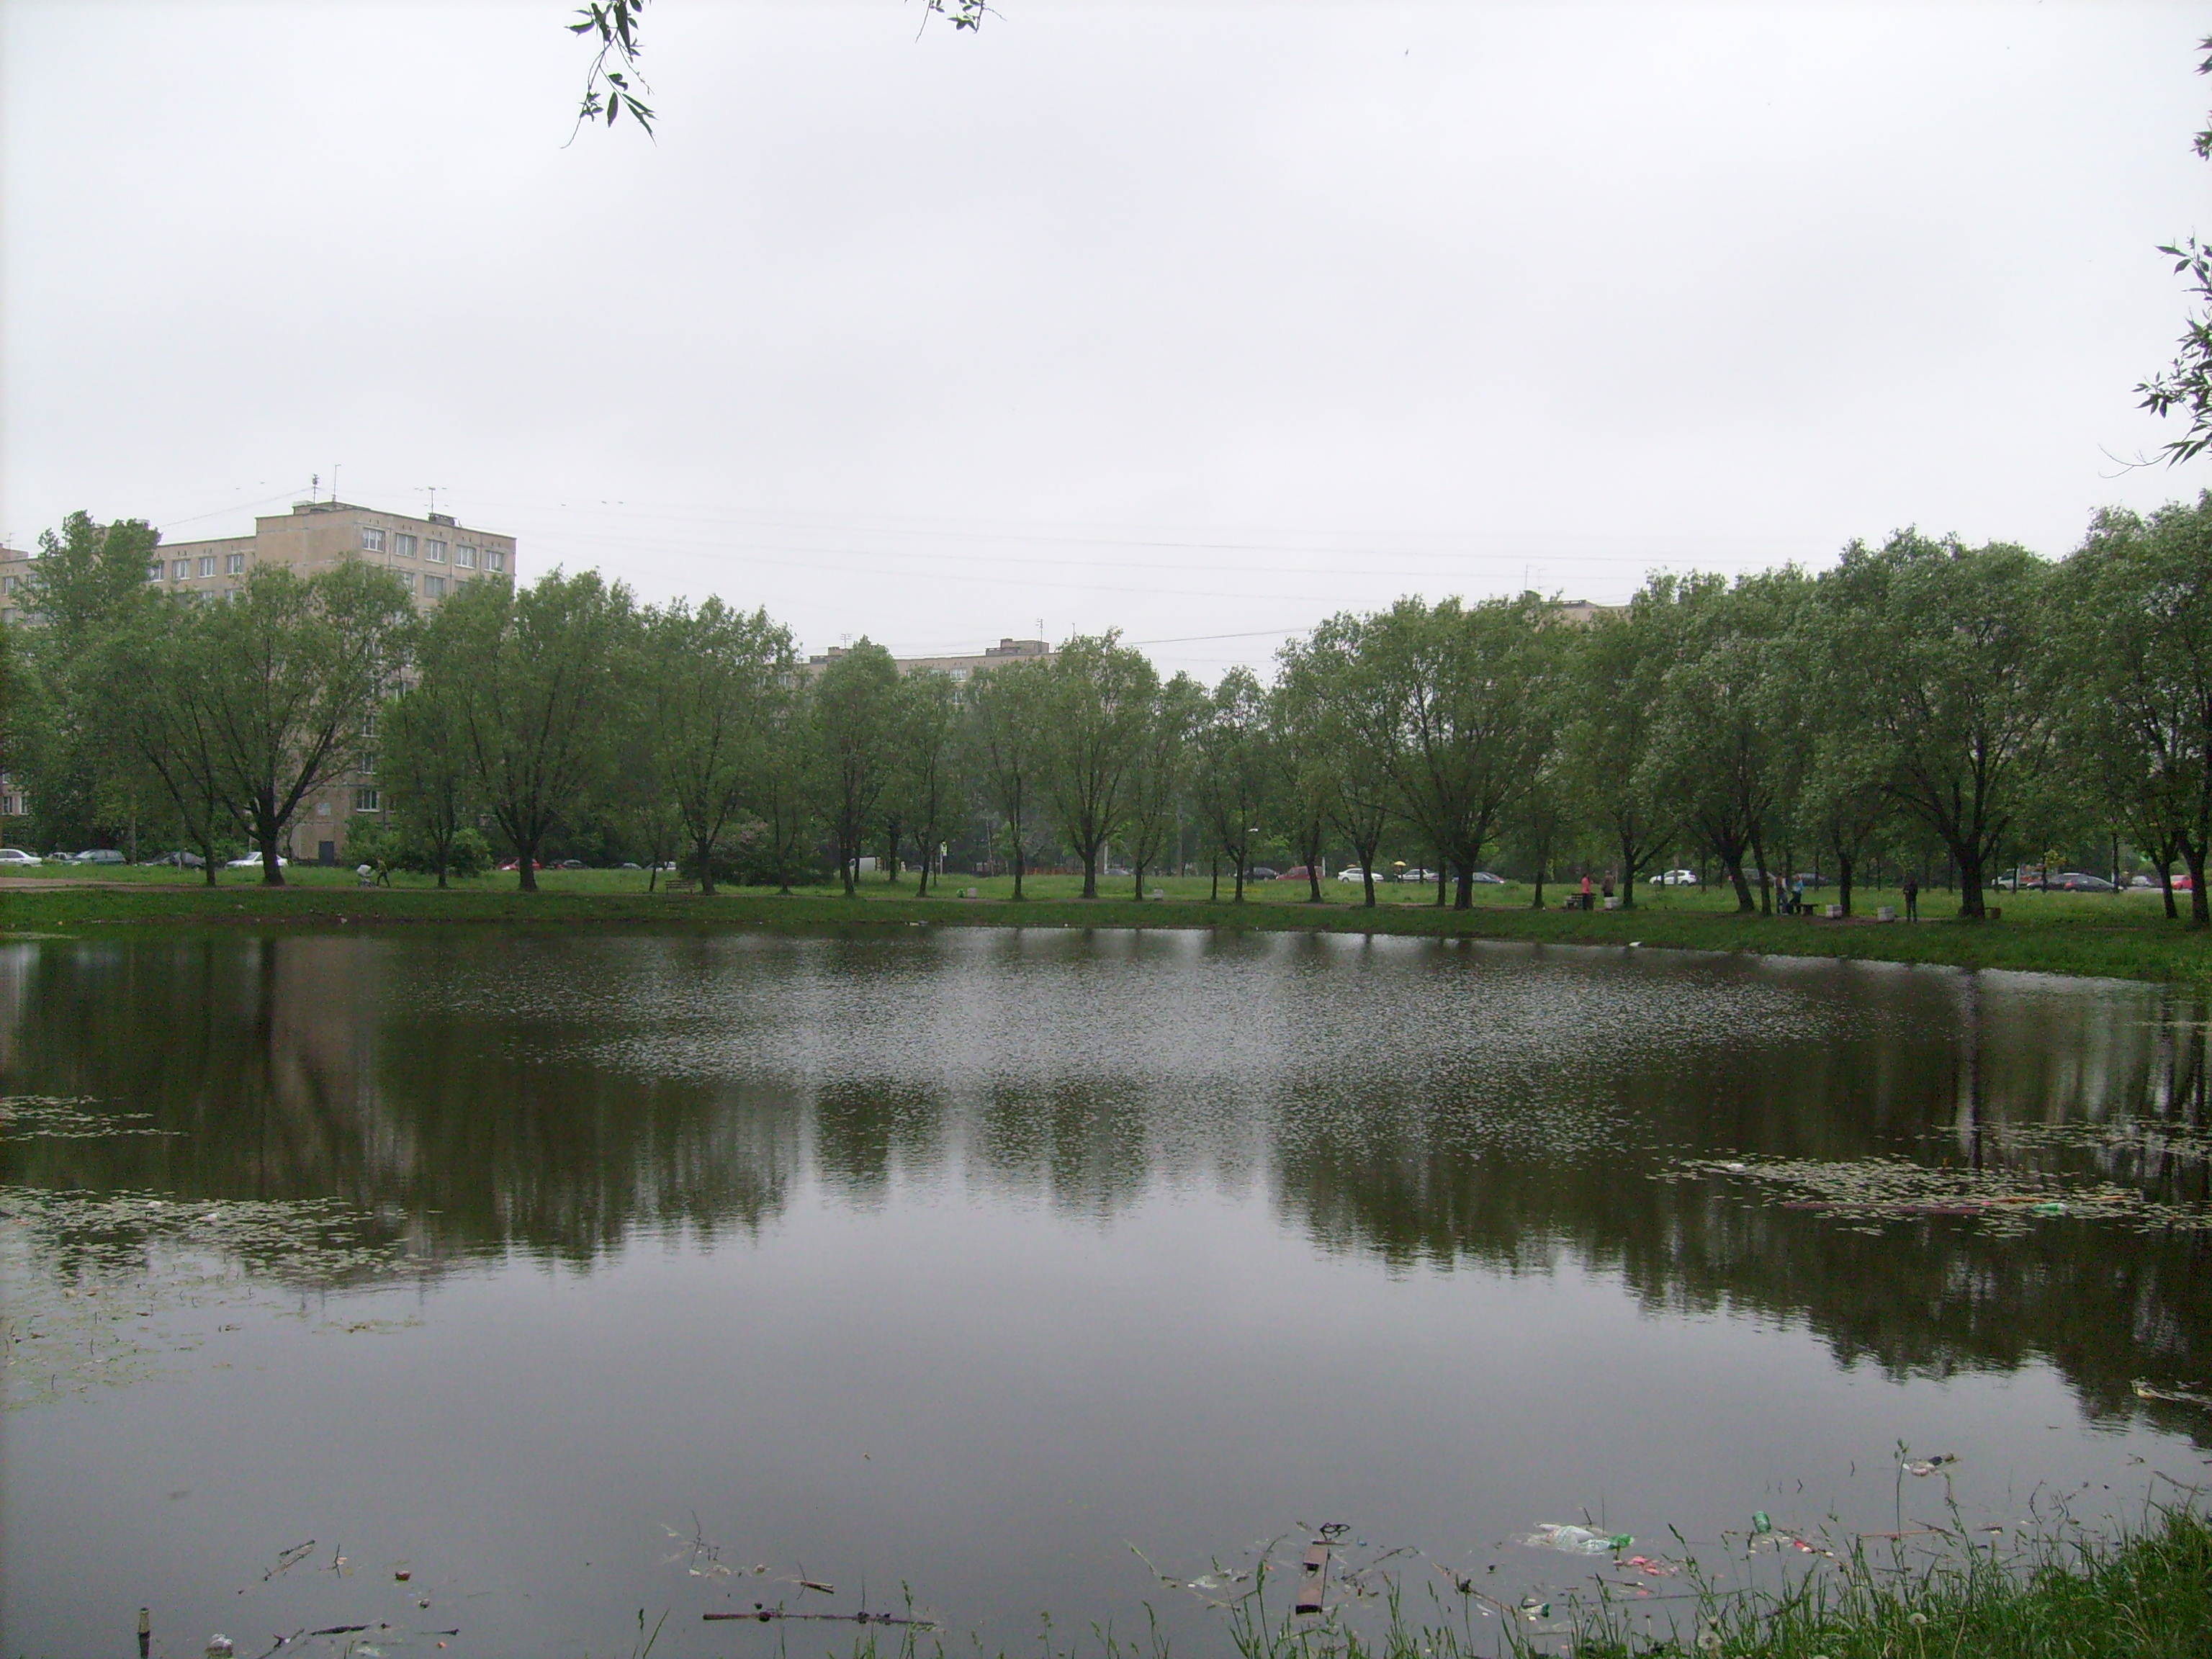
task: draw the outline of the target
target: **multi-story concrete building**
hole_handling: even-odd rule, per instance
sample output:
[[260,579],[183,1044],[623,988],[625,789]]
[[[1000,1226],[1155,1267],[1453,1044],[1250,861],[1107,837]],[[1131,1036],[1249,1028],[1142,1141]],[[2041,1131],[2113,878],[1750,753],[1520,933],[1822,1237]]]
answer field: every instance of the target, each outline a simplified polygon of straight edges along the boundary
[[[397,574],[421,611],[428,611],[471,580],[515,575],[517,551],[514,537],[461,526],[453,516],[434,513],[417,518],[337,501],[296,501],[288,514],[257,516],[253,535],[161,544],[149,565],[146,580],[165,591],[215,602],[240,586],[255,568],[282,565],[307,576],[349,559],[365,560]],[[287,857],[331,864],[343,854],[348,818],[385,810],[371,767],[337,781],[305,800],[293,823]],[[0,624],[29,621],[21,599],[35,562],[31,555],[0,548]],[[20,816],[27,807],[21,789],[0,779],[0,805]]]
[[[894,659],[900,674],[931,672],[944,673],[957,682],[965,682],[975,673],[1013,661],[1048,659],[1054,653],[1044,641],[1002,638],[999,645],[976,654],[900,659]],[[804,672],[810,678],[819,675],[830,662],[847,654],[849,647],[832,646],[825,653],[809,656]]]
[[433,513],[420,518],[332,501],[295,502],[289,514],[257,517],[252,536],[163,544],[159,562],[149,566],[149,580],[173,592],[219,593],[239,584],[256,568],[282,564],[306,575],[349,559],[361,559],[392,570],[424,610],[468,581],[486,575],[514,575],[516,549],[513,537],[460,526],[452,516]]

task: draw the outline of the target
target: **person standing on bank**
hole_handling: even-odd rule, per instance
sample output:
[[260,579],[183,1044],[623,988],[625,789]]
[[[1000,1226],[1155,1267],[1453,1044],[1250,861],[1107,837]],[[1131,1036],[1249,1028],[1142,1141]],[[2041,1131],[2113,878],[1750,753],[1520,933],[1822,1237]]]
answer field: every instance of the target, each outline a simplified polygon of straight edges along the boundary
[[1909,921],[1917,921],[1917,902],[1918,889],[1916,878],[1909,873],[1905,877],[1902,887],[1905,920]]

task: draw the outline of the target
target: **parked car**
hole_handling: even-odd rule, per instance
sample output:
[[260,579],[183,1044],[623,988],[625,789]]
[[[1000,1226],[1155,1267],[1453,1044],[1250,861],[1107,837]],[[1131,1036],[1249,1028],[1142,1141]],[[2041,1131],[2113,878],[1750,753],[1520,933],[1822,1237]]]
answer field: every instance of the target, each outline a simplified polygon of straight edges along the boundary
[[1309,867],[1301,866],[1282,872],[1278,879],[1306,881],[1310,879],[1310,872]]
[[1426,884],[1436,880],[1435,873],[1420,867],[1412,867],[1399,872],[1396,878],[1400,883],[1414,884]]
[[2045,883],[2045,890],[2076,892],[2112,892],[2118,890],[2112,881],[2105,878],[2081,872],[2063,872]]
[[1824,887],[1829,884],[1826,878],[1816,872],[1804,872],[1800,873],[1793,879],[1808,889],[1816,889]]
[[43,860],[22,849],[13,848],[0,848],[0,867],[40,865]]
[[178,849],[141,861],[148,866],[160,866],[183,868],[204,868],[206,861],[200,854],[184,849]]
[[[228,861],[224,867],[234,869],[258,869],[262,867],[262,855],[257,849],[240,858]],[[289,867],[289,860],[280,854],[277,860],[278,868]]]
[[129,860],[120,851],[107,848],[84,849],[70,856],[69,862],[80,865],[119,866],[127,865]]
[[[1338,882],[1364,885],[1366,878],[1365,872],[1361,869],[1356,867],[1340,870],[1335,878]],[[1388,879],[1383,876],[1378,875],[1377,879]]]
[[571,858],[560,860],[549,867],[564,870],[582,870],[588,867],[583,860],[578,859]]
[[1245,879],[1249,883],[1277,879],[1279,874],[1271,867],[1264,866],[1256,866],[1247,872]]
[[617,866],[618,870],[632,872],[641,872],[643,867],[633,861],[626,861]]
[[1489,872],[1479,871],[1471,875],[1470,881],[1475,885],[1501,885],[1510,884],[1506,879]]
[[1696,886],[1699,884],[1696,872],[1686,869],[1674,869],[1650,877],[1650,884],[1665,887],[1680,886]]
[[[519,861],[512,860],[499,865],[498,869],[503,872],[517,872],[520,868]],[[531,864],[533,871],[546,868],[543,863],[534,860]]]

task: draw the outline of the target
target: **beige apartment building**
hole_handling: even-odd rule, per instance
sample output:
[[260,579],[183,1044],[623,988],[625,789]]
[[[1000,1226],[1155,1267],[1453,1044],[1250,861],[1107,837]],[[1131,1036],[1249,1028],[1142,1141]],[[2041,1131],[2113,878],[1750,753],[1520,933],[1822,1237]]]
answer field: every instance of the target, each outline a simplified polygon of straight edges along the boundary
[[[295,502],[288,514],[257,516],[253,535],[162,544],[147,568],[147,580],[164,591],[218,603],[258,568],[282,564],[306,576],[348,559],[362,559],[392,571],[425,612],[469,581],[489,576],[512,578],[516,573],[516,543],[512,536],[461,526],[453,516],[434,513],[418,518],[331,500]],[[293,823],[285,857],[299,861],[335,863],[343,856],[347,820],[356,813],[380,813],[384,808],[372,767],[337,781],[305,801]],[[31,573],[33,556],[0,548],[0,625],[27,621],[20,599]],[[24,816],[27,805],[21,790],[0,778],[0,817]]]
[[[933,672],[945,674],[957,682],[965,682],[975,673],[1012,661],[1048,659],[1054,653],[1045,641],[1002,638],[999,645],[975,654],[895,659],[895,664],[901,675]],[[824,653],[810,656],[803,672],[810,678],[819,675],[830,662],[848,653],[848,647],[832,647]]]

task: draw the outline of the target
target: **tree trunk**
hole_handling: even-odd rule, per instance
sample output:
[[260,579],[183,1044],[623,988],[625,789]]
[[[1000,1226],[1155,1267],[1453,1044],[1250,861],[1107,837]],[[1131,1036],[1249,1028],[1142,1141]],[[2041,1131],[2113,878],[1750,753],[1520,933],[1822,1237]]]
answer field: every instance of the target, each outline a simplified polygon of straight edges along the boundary
[[1751,893],[1748,882],[1743,872],[1741,857],[1731,859],[1723,854],[1722,860],[1724,874],[1735,888],[1738,899],[1738,915],[1753,914],[1757,908]]
[[[694,845],[700,890],[702,895],[711,896],[714,893],[712,859],[712,839],[695,837]],[[654,862],[659,861],[656,855]]]
[[1440,908],[1444,908],[1447,901],[1448,868],[1449,860],[1440,856],[1437,875],[1437,893],[1435,907]]
[[1956,866],[1960,902],[1959,914],[1962,920],[1982,921],[1986,914],[1984,900],[1984,872],[1980,848],[1954,845],[1951,850]]
[[1853,860],[1838,851],[1837,854],[1838,867],[1838,904],[1842,917],[1848,918],[1852,915]]
[[2179,915],[2172,883],[2170,848],[2167,855],[2160,859],[2159,868],[2165,915],[2167,920],[2177,920]]
[[1455,890],[1453,908],[1459,910],[1471,910],[1472,905],[1474,863],[1469,860],[1457,860],[1457,874]]
[[1218,903],[1218,893],[1219,859],[1217,854],[1211,860],[1211,887],[1208,903]]
[[1767,867],[1769,862],[1761,836],[1755,830],[1750,838],[1750,847],[1761,876],[1759,885],[1759,914],[1771,918],[1772,913],[1773,872]]
[[1530,908],[1540,909],[1543,908],[1543,896],[1545,863],[1540,858],[1536,864],[1534,883],[1534,892]]
[[1018,830],[1014,838],[1012,848],[1012,862],[1014,879],[1013,899],[1018,902],[1024,899],[1024,851]]
[[1141,902],[1144,897],[1144,878],[1147,865],[1140,855],[1133,859],[1133,873],[1134,880],[1134,898]]
[[526,842],[517,836],[519,887],[524,892],[537,892],[536,869],[538,839],[533,836]]
[[1232,902],[1240,904],[1244,901],[1243,889],[1244,885],[1245,863],[1243,857],[1238,854],[1233,858],[1234,875],[1234,887]]
[[2190,842],[2185,838],[2181,842],[2181,851],[2188,866],[2191,880],[2191,913],[2189,925],[2193,931],[2212,926],[2212,896],[2208,896],[2205,886],[2205,871],[2209,843]]
[[1086,900],[1094,900],[1097,898],[1097,872],[1099,848],[1095,843],[1084,848],[1084,878],[1081,897]]
[[262,853],[262,884],[266,886],[281,886],[285,884],[282,865],[278,862],[279,855],[276,831],[268,827],[275,817],[272,802],[260,816],[257,829],[257,841]]
[[1634,908],[1637,877],[1640,867],[1635,860],[1633,842],[1624,835],[1620,840],[1621,879],[1619,889],[1620,909],[1626,910]]

